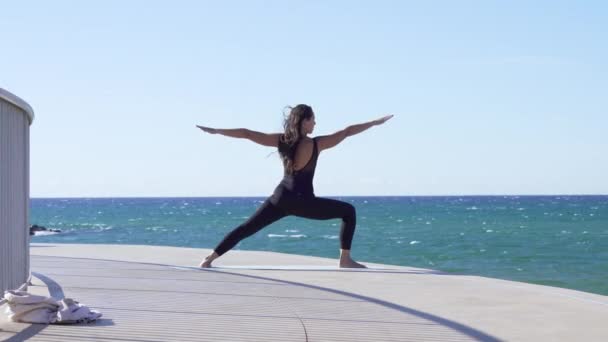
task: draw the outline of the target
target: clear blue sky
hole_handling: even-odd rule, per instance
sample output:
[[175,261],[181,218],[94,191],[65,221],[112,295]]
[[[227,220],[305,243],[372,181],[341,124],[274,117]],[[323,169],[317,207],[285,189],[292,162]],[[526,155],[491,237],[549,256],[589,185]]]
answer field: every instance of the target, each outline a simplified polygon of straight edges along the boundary
[[283,106],[310,103],[317,115],[316,134],[324,134],[389,114],[396,116],[386,124],[366,131],[321,154],[315,180],[316,195],[608,194],[608,43],[608,5],[601,1],[194,1],[8,1],[1,4],[0,86],[26,99],[37,113],[31,129],[31,197],[121,196],[268,196],[282,176],[282,164],[273,149],[242,140],[205,134],[194,127],[195,123],[221,128],[243,127],[266,132],[280,132]]

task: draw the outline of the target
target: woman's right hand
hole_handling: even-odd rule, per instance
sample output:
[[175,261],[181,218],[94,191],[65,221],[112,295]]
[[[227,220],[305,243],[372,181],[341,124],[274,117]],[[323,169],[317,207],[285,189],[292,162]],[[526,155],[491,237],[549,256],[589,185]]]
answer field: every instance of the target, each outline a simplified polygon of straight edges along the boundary
[[395,115],[390,115],[383,117],[372,122],[376,125],[380,125],[384,123],[393,117]]
[[197,125],[195,126],[202,130],[208,133],[212,134],[216,134],[218,133],[216,129],[208,127]]

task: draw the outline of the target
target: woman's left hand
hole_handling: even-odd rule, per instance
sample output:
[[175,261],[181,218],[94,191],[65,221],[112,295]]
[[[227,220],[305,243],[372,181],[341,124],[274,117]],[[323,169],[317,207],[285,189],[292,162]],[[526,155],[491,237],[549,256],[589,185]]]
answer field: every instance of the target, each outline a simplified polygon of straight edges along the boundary
[[203,126],[197,125],[195,126],[202,130],[208,133],[212,134],[216,134],[218,133],[216,129]]
[[384,123],[393,117],[395,115],[389,115],[382,118],[375,120],[374,123],[376,125],[380,125]]

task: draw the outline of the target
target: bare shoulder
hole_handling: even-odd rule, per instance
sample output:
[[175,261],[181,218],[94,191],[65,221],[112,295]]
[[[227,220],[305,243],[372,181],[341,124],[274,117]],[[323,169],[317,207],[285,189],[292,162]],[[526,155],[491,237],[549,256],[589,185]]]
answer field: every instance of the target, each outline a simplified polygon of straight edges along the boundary
[[339,131],[332,134],[327,135],[323,135],[314,137],[314,138],[317,142],[317,144],[319,152],[333,147],[339,144],[346,136],[343,131]]
[[312,141],[316,143],[318,151],[319,152],[327,148],[326,145],[326,139],[329,137],[326,135],[320,135],[312,138]]
[[273,142],[273,145],[271,146],[278,147],[279,144],[283,135],[283,133],[269,133],[268,136],[269,140]]

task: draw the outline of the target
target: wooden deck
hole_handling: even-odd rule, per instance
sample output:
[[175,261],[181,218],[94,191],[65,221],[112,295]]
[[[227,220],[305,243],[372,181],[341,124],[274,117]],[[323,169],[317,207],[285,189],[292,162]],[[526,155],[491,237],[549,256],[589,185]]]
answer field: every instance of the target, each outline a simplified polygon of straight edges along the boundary
[[34,293],[73,298],[103,313],[102,319],[92,324],[64,325],[46,325],[0,322],[0,338],[9,341],[337,341],[439,341],[566,340],[607,341],[608,333],[604,323],[608,320],[608,297],[561,289],[478,277],[445,274],[430,270],[370,264],[374,268],[366,270],[341,270],[333,267],[335,260],[271,253],[234,251],[216,261],[218,268],[202,270],[193,267],[207,251],[166,247],[86,245],[58,245],[33,246],[31,259],[34,285],[29,290]]

